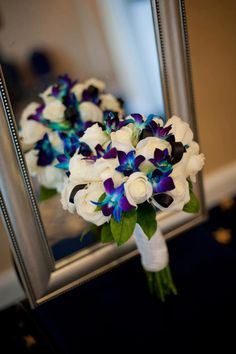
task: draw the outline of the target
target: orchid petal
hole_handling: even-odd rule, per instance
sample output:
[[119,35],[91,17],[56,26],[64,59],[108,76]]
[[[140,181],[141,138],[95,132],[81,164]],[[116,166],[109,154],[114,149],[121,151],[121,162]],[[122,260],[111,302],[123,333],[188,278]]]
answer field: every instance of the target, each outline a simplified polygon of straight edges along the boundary
[[111,194],[113,193],[114,189],[114,183],[112,179],[113,178],[110,178],[106,180],[105,179],[104,186],[106,193]]

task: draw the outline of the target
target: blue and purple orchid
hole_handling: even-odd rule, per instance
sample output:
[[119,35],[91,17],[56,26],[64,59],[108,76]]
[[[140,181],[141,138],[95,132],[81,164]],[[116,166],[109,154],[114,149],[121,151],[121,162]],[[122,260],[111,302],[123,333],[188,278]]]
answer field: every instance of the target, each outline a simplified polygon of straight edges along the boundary
[[173,180],[169,175],[171,174],[173,170],[173,166],[170,162],[170,158],[169,154],[168,149],[161,150],[157,148],[156,148],[154,152],[154,157],[148,160],[157,168],[155,170],[148,173],[148,178],[151,183],[152,184],[154,193],[161,193],[169,191],[174,189],[175,187]]
[[149,180],[153,187],[153,192],[156,193],[162,193],[173,190],[175,187],[172,177],[168,176],[171,174],[172,170],[169,171],[165,173],[163,173],[158,169],[156,169],[147,175],[148,179]]
[[172,126],[170,125],[166,127],[161,127],[160,124],[156,123],[155,121],[151,121],[149,124],[149,128],[151,129],[153,136],[157,137],[163,140],[166,140],[170,142],[174,142],[175,140],[174,135],[171,133],[170,132],[172,128]]
[[105,150],[100,144],[97,144],[95,147],[96,155],[91,155],[84,159],[91,160],[95,161],[100,158],[109,159],[115,159],[117,156],[117,149],[111,147],[111,142],[107,147]]
[[168,149],[161,150],[157,148],[156,148],[154,152],[154,158],[149,159],[149,160],[157,169],[163,173],[166,173],[173,170],[173,166],[170,162],[171,158],[169,155]]
[[122,151],[117,151],[118,155],[119,165],[116,169],[118,171],[124,174],[124,176],[130,176],[132,173],[140,171],[139,168],[140,164],[145,160],[145,157],[141,155],[135,156],[135,151],[133,150],[126,154],[126,153]]
[[155,118],[161,119],[163,122],[164,125],[166,121],[163,117],[156,116],[158,115],[151,114],[147,116],[147,118],[146,119],[143,115],[136,113],[135,114],[131,114],[128,118],[128,121],[134,124],[135,126],[140,132],[145,129],[148,128]]
[[58,155],[59,153],[52,145],[50,141],[47,132],[42,139],[37,142],[35,146],[35,150],[38,150],[38,154],[37,165],[43,167],[50,165],[55,159]]
[[117,112],[108,111],[104,111],[104,122],[105,130],[107,134],[111,134],[111,132],[116,131],[129,124],[130,123],[132,123],[132,120],[126,119],[128,120],[120,120]]
[[82,94],[82,98],[81,102],[86,102],[88,101],[93,103],[99,106],[101,101],[100,98],[99,92],[98,88],[92,85],[89,86],[89,87],[84,90]]
[[134,208],[134,206],[129,203],[125,195],[124,190],[124,183],[115,188],[114,185],[112,178],[108,178],[104,183],[105,194],[106,194],[104,198],[101,202],[98,202],[92,201],[92,203],[100,207],[104,216],[108,216],[113,215],[114,219],[118,222],[121,222],[122,212],[127,212]]
[[77,80],[73,81],[71,79],[66,73],[65,75],[61,76],[60,75],[57,82],[54,86],[53,84],[51,96],[56,97],[54,98],[62,99],[67,96],[70,92],[70,91],[77,82]]
[[55,167],[66,170],[67,172],[69,169],[69,162],[71,158],[76,152],[86,157],[90,156],[92,152],[89,146],[85,143],[80,141],[79,137],[76,135],[72,133],[68,135],[64,133],[59,133],[60,138],[63,142],[64,148],[64,154],[60,154],[56,156],[56,157],[59,162],[59,163],[55,165]]

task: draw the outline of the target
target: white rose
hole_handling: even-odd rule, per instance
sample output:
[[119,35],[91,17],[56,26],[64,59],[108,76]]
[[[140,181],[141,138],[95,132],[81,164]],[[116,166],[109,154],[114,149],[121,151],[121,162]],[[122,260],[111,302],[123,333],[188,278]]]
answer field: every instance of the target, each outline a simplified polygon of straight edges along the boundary
[[51,189],[49,188],[56,189],[59,193],[62,189],[64,184],[65,175],[65,172],[53,166],[53,165],[57,163],[59,161],[54,160],[52,164],[44,167],[43,166],[39,166],[37,165],[38,155],[38,151],[33,149],[26,153],[25,156],[26,162],[29,172],[32,177],[37,176],[37,177],[39,184],[45,186],[45,187]]
[[64,184],[63,189],[61,193],[61,200],[62,207],[64,210],[68,210],[70,213],[74,213],[76,210],[74,203],[71,203],[69,199],[72,191],[77,184],[76,184],[72,182],[68,179],[66,179]]
[[109,139],[109,137],[102,129],[98,124],[95,124],[88,128],[87,128],[84,134],[81,138],[80,141],[86,143],[93,151],[97,144],[104,145]]
[[169,195],[173,198],[173,202],[171,203],[169,207],[165,208],[156,202],[153,197],[152,199],[152,203],[153,205],[161,210],[166,211],[178,211],[182,210],[185,204],[189,202],[190,198],[189,190],[189,186],[187,180],[182,176],[175,177],[171,175],[171,178],[172,176],[175,187],[172,191],[164,192]]
[[95,162],[94,167],[98,174],[100,180],[104,181],[108,179],[108,178],[112,178],[113,181],[115,186],[117,186],[121,184],[123,180],[123,174],[122,174],[114,169],[119,166],[119,164],[118,159],[108,159],[100,158]]
[[123,109],[121,107],[119,102],[113,95],[109,94],[102,94],[104,95],[100,95],[100,97],[101,101],[100,106],[103,111],[111,111],[118,112],[119,116],[122,117],[124,113]]
[[100,92],[104,92],[106,86],[104,82],[95,78],[91,78],[87,80],[86,80],[84,84],[84,85],[87,89],[89,86],[93,86],[97,88],[99,91]]
[[173,175],[176,176],[180,175],[185,176],[185,179],[190,178],[192,182],[196,182],[196,176],[199,171],[203,168],[205,160],[205,157],[203,153],[199,154],[199,146],[196,142],[192,141],[187,149],[187,150],[183,155],[182,160],[175,165],[174,164]]
[[75,153],[69,162],[70,180],[72,182],[76,184],[87,184],[91,182],[98,181],[100,181],[99,175],[94,167],[94,162],[90,160],[85,160],[83,156],[79,154]]
[[153,191],[151,183],[148,180],[145,174],[141,172],[136,172],[132,174],[131,174],[128,179],[124,184],[125,194],[130,204],[135,206],[144,202],[149,199],[152,195]]
[[132,144],[132,134],[133,134],[132,130],[128,127],[125,126],[120,129],[116,131],[111,133],[112,148],[113,147],[114,147],[118,150],[119,150],[123,151],[127,153],[132,150],[134,150],[134,146]]
[[26,164],[28,168],[29,172],[31,176],[36,176],[38,171],[40,167],[37,165],[38,155],[38,151],[33,149],[23,155],[25,156]]
[[75,95],[79,102],[80,101],[81,101],[83,90],[84,92],[85,86],[85,85],[81,83],[77,83],[79,84],[76,84],[72,87],[71,92],[75,94]]
[[105,84],[104,82],[94,78],[90,78],[83,83],[79,83],[74,85],[71,90],[72,94],[73,92],[78,100],[79,101],[81,101],[83,91],[89,87],[89,86],[93,86],[97,88],[100,91],[98,92],[103,92],[105,89]]
[[190,178],[192,182],[196,182],[196,176],[199,171],[203,168],[205,161],[205,157],[202,153],[198,155],[192,155],[189,159],[186,169],[186,173],[189,178],[190,176]]
[[42,99],[46,105],[50,103],[51,102],[55,101],[56,99],[55,97],[51,95],[53,86],[49,86],[43,93],[39,94],[39,95]]
[[19,132],[19,135],[22,140],[23,144],[25,145],[25,149],[35,144],[37,141],[42,139],[45,133],[50,131],[49,129],[40,123],[33,120],[26,120],[24,124],[23,123]]
[[173,133],[175,137],[175,141],[178,142],[182,142],[184,146],[185,145],[190,145],[193,139],[193,133],[188,123],[185,122],[180,118],[176,116],[174,116],[169,119],[168,120],[165,126],[166,127],[170,125],[172,125],[172,129],[171,129],[170,133]]
[[95,122],[103,123],[103,113],[99,107],[93,103],[91,102],[86,102],[88,101],[81,103],[79,107],[81,120],[84,122],[90,121]]
[[66,108],[59,100],[55,100],[47,104],[42,113],[42,114],[44,118],[54,122],[62,122],[64,119],[64,113]]
[[93,201],[97,202],[100,197],[104,192],[104,188],[102,183],[92,183],[85,189],[83,189],[77,192],[74,198],[74,202],[76,210],[77,213],[83,218],[87,221],[99,226],[110,220],[110,216],[108,217],[104,216],[102,212],[103,211],[95,211],[96,207],[97,206],[91,202]]
[[[65,172],[62,170],[55,167],[51,165],[47,165],[49,166],[43,167],[39,166],[39,168],[37,171],[37,176],[39,183],[47,188],[52,189],[50,188],[55,189],[60,193],[62,189],[64,184]],[[55,163],[58,161],[54,161]]]

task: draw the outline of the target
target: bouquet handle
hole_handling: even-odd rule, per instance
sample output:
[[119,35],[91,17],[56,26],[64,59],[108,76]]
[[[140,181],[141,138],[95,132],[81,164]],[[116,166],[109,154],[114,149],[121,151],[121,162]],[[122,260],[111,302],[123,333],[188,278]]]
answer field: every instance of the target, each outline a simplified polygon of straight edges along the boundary
[[161,300],[161,301],[165,301],[165,297],[171,293],[176,295],[177,291],[172,279],[171,273],[169,265],[169,258],[167,246],[163,235],[160,228],[158,226],[155,233],[150,240],[143,231],[139,224],[136,224],[134,232],[134,236],[136,243],[138,249],[141,257],[141,262],[143,267],[146,272],[149,288],[151,293],[155,293]]

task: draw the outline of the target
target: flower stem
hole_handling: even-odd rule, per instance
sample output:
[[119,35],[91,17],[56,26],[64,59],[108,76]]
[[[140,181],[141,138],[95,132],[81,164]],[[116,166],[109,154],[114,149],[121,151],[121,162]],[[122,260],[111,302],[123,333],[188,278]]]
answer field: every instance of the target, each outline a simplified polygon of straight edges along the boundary
[[169,266],[168,264],[165,268],[160,271],[156,272],[152,272],[146,271],[147,278],[149,290],[152,295],[154,294],[159,297],[162,302],[164,302],[167,296],[171,294],[177,295],[177,290],[175,286],[172,278],[171,271]]

